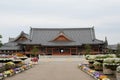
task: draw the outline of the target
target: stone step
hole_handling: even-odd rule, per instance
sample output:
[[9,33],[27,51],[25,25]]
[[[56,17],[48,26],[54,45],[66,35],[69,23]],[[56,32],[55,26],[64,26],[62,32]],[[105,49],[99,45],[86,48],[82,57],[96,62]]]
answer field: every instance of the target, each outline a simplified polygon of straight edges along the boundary
[[53,56],[49,55],[50,56],[46,55],[42,56],[44,55],[38,57],[41,58],[84,58],[84,55],[81,55],[77,56],[79,55],[75,56],[70,55],[72,56],[65,56],[67,55],[61,56],[57,56],[51,55]]

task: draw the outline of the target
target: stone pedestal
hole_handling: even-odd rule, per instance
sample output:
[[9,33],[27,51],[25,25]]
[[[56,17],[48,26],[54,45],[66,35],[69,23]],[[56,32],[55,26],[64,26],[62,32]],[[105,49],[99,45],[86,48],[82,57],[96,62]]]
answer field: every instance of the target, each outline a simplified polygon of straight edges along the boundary
[[120,80],[120,73],[116,72],[116,79],[119,80]]
[[105,67],[104,65],[103,67],[103,73],[106,74],[114,74],[114,71],[110,69]]

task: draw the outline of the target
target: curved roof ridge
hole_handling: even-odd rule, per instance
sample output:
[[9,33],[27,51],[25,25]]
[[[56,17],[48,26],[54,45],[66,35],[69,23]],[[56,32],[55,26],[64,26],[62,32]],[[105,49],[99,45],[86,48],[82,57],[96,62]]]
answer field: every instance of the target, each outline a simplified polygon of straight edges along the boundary
[[28,34],[23,31],[21,31],[21,33],[13,40],[15,41],[22,35],[23,35],[27,38],[29,38],[29,34]]
[[84,30],[82,29],[92,29],[94,27],[87,27],[83,28],[34,28],[31,29],[38,30],[75,30],[76,29],[76,30],[80,29]]

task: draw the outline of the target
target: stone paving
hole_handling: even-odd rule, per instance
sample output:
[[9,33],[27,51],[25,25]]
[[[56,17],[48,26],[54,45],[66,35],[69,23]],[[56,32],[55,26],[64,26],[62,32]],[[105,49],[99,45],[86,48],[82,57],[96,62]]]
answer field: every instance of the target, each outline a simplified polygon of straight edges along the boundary
[[[78,70],[77,66],[80,62],[84,62],[86,61],[82,58],[50,58],[46,57],[48,58],[41,58],[39,59],[39,63],[32,68],[26,71],[11,77],[4,79],[7,80],[96,80],[90,76],[79,69]],[[29,58],[28,60],[30,60]]]

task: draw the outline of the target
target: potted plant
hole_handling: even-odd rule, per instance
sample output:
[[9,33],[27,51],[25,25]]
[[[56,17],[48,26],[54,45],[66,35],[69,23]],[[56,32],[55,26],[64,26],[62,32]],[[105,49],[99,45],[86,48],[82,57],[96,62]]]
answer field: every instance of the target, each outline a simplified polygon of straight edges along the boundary
[[103,69],[102,64],[102,63],[95,61],[93,64],[93,65],[96,71],[97,70],[102,70]]
[[105,60],[104,58],[103,65],[103,73],[106,74],[113,74],[113,72],[111,68],[109,67],[111,67],[111,63],[113,63],[114,62],[112,58],[106,58]]
[[93,64],[95,59],[96,55],[89,55],[88,59],[89,65],[90,68],[94,68]]
[[114,74],[115,71],[118,65],[119,67],[120,63],[120,59],[118,58],[106,58],[103,63],[103,73],[108,74]]
[[0,80],[4,80],[4,76],[3,73],[0,73]]

